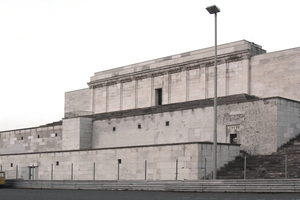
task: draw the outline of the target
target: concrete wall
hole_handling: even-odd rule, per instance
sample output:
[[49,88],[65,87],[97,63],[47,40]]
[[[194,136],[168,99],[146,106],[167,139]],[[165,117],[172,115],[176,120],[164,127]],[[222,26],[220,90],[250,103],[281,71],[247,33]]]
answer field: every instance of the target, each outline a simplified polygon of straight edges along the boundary
[[56,151],[62,149],[62,125],[57,125],[55,126],[50,126],[38,127],[16,130],[6,131],[0,132],[0,154],[18,153],[33,152]]
[[[70,151],[47,153],[26,154],[12,155],[0,155],[0,164],[2,168],[7,174],[8,179],[16,178],[16,176],[26,179],[22,173],[21,169],[35,166],[33,173],[36,180],[51,180],[51,175],[54,180],[93,180],[95,176],[95,180],[118,180],[118,167],[119,169],[119,180],[145,180],[145,173],[147,180],[176,180],[176,167],[177,169],[177,180],[195,180],[204,178],[204,169],[200,169],[205,165],[204,161],[207,157],[207,175],[209,176],[211,172],[212,160],[212,144],[204,143],[192,143],[188,144],[175,144],[156,146],[146,146],[111,149],[103,149],[84,151]],[[239,145],[218,144],[218,151],[219,157],[218,164],[218,169],[229,161],[234,159],[239,153]],[[121,163],[118,165],[118,159],[121,159]]]

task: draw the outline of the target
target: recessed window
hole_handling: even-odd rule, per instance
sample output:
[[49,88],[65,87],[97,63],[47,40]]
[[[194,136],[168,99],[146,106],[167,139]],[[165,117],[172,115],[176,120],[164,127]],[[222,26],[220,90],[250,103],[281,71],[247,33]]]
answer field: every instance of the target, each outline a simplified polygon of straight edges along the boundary
[[122,161],[120,160],[122,159],[118,159],[118,164],[121,164]]
[[37,138],[40,138],[40,135],[38,135]]
[[138,129],[141,129],[141,124],[138,124]]
[[159,89],[155,89],[155,105],[157,106],[158,105],[162,105],[162,88],[157,88]]
[[166,126],[169,126],[169,121],[166,121],[165,125],[166,123]]
[[113,131],[116,131],[116,127],[113,127]]
[[56,166],[59,166],[59,161],[56,161]]
[[55,133],[55,137],[59,136],[57,135],[59,134]]
[[11,163],[11,167],[13,167],[13,163]]
[[21,137],[21,140],[23,140],[23,137]]

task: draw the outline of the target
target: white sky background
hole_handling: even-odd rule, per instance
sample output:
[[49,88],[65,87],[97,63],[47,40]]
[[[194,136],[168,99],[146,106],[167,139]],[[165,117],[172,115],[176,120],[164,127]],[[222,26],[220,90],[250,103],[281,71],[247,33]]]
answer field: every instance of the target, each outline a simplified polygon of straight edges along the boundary
[[90,78],[96,72],[185,52],[214,46],[214,16],[209,14],[205,7],[215,4],[222,10],[218,15],[218,45],[244,39],[260,45],[269,52],[292,48],[300,46],[299,10],[300,1],[294,0],[276,1],[250,0],[246,1],[236,0],[135,0],[4,0],[0,0],[0,131],[14,129],[34,127],[62,119],[64,114],[64,92],[86,88]]

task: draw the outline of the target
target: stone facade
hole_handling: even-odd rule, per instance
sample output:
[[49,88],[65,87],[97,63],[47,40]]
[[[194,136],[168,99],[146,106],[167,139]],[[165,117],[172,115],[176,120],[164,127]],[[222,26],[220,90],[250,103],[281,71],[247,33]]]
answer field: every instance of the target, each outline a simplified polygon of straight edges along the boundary
[[[77,91],[67,92],[65,96],[65,115],[80,111],[99,113],[130,109],[155,106],[155,89],[162,89],[162,104],[166,104],[182,102],[213,97],[214,77],[214,47],[176,55],[136,64],[96,73],[91,79],[88,84],[90,88]],[[252,56],[261,54],[266,52],[260,46],[243,40],[218,46],[218,66],[219,70],[218,75],[218,95],[222,96],[245,93],[249,95],[250,87],[250,65]]]
[[53,151],[62,150],[62,121],[42,126],[24,129],[13,130],[0,132],[0,154],[23,153],[39,152],[48,151]]
[[[178,179],[189,179],[194,180],[204,178],[202,170],[203,159],[207,157],[207,173],[211,174],[211,150],[213,130],[214,48],[206,48],[131,65],[96,73],[91,77],[87,88],[65,93],[65,116],[61,122],[38,127],[0,132],[0,167],[9,172],[9,177],[21,177],[19,173],[35,179],[59,179],[68,180],[71,176],[73,180],[93,179],[102,180],[116,179],[116,167],[119,167],[119,179],[141,179],[146,178],[152,180],[174,180],[174,169],[177,170]],[[300,95],[299,90],[300,48],[268,53],[256,44],[244,40],[218,46],[218,149],[218,168],[236,156],[241,149],[252,155],[273,153],[282,145],[300,133]],[[174,168],[174,162],[183,166]]]
[[[196,180],[205,178],[205,169],[202,167],[207,167],[206,178],[212,177],[210,169],[212,165],[211,151],[212,147],[212,143],[182,143],[180,144],[170,144],[143,146],[120,148],[110,148],[89,150],[77,151],[64,151],[39,153],[4,155],[0,155],[0,166],[7,174],[7,178],[20,178],[33,180],[146,180]],[[218,167],[220,167],[236,157],[239,153],[239,145],[218,144]]]
[[300,101],[300,92],[299,88],[300,72],[300,47],[291,49],[255,56],[251,58],[251,90],[250,94],[255,95],[260,97],[264,97],[279,96],[295,100]]

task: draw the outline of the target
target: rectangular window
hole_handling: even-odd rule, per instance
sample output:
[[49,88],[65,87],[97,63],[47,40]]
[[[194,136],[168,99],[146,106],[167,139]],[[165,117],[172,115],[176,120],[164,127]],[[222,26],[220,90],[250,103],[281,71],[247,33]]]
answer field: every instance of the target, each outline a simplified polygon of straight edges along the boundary
[[138,129],[141,129],[141,124],[139,123],[138,125]]
[[116,127],[113,127],[113,131],[116,131]]
[[56,166],[59,166],[59,161],[56,161]]
[[169,121],[166,121],[166,126],[169,126]]
[[158,105],[162,105],[162,88],[157,88],[159,89],[155,89],[155,105],[157,106]]

